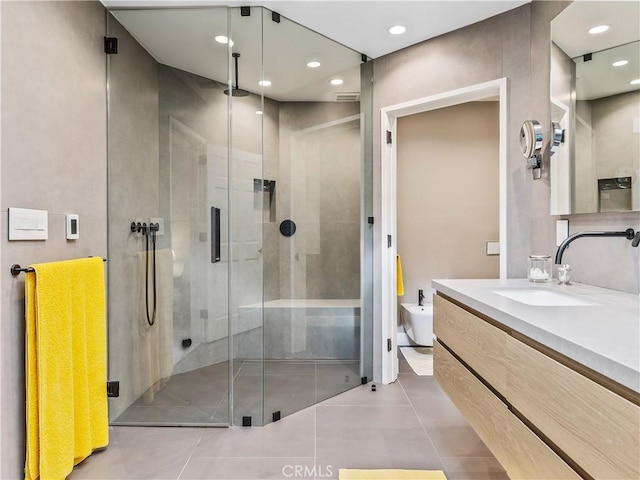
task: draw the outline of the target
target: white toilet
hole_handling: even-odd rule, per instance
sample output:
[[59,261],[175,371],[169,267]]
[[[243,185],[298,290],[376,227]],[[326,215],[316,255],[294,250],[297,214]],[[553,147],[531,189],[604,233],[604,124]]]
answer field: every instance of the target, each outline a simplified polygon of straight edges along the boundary
[[433,346],[433,304],[424,304],[422,307],[417,304],[407,303],[402,303],[400,311],[401,321],[405,331],[410,339],[417,345],[430,347]]

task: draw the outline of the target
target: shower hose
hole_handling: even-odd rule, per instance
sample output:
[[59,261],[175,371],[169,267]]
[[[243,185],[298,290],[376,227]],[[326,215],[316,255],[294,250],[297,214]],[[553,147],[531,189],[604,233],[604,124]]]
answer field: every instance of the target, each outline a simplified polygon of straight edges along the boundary
[[[146,240],[145,276],[145,290],[146,318],[149,326],[153,326],[156,320],[157,304],[156,300],[157,296],[156,267],[156,231],[160,228],[158,224],[150,223],[148,229],[143,227],[143,234],[145,234]],[[149,313],[149,267],[150,259],[152,263],[153,271],[153,311],[151,315]],[[151,243],[151,259],[150,258],[150,241]]]

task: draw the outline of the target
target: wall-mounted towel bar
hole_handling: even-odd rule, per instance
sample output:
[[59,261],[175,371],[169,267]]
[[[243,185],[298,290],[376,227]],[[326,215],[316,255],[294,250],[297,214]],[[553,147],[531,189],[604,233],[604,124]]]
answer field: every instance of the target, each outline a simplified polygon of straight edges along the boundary
[[[13,264],[10,269],[11,275],[16,276],[23,272],[32,272],[35,270],[31,267],[22,268],[20,264]],[[103,261],[105,262],[108,260],[105,258],[103,258]]]

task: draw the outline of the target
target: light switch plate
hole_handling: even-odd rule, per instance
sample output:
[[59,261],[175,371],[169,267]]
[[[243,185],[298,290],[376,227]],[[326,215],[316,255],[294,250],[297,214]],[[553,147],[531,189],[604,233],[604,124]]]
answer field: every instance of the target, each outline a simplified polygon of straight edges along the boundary
[[66,226],[66,239],[71,240],[79,239],[79,215],[75,214],[65,214]]
[[556,220],[556,246],[560,246],[560,245],[569,235],[569,220]]
[[486,244],[486,255],[488,256],[492,256],[499,255],[500,253],[500,243],[497,241],[487,241]]
[[40,210],[8,207],[9,228],[8,229],[10,241],[31,240],[44,240],[48,239],[48,211],[44,210]]

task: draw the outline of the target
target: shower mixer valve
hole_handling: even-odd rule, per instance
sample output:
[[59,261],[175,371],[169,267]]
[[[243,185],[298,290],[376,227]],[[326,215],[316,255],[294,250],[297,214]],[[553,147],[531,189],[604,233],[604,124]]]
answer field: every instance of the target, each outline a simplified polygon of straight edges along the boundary
[[130,226],[131,232],[134,233],[141,233],[146,236],[147,232],[158,232],[159,228],[159,223],[152,223],[151,221],[147,227],[147,223],[137,222],[133,221]]

